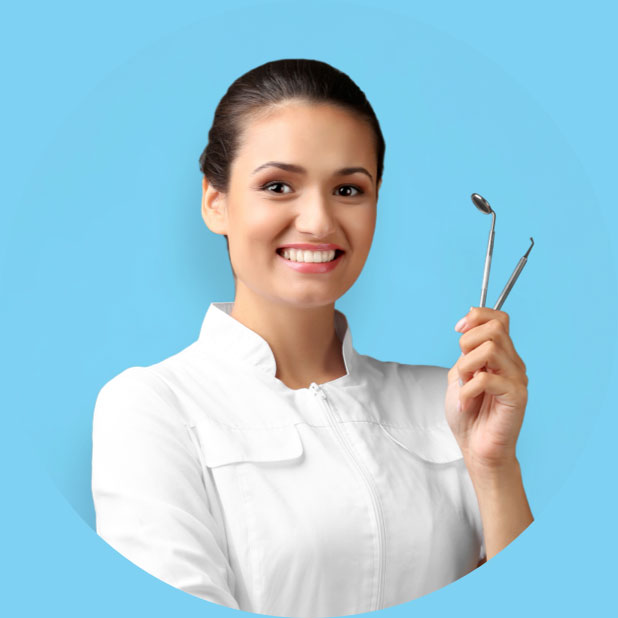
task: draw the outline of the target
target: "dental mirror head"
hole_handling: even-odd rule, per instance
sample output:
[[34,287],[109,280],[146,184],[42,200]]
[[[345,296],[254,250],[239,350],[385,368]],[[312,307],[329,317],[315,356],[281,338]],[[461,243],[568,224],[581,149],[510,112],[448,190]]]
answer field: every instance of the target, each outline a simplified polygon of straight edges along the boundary
[[480,195],[474,192],[471,196],[472,201],[477,208],[478,209],[485,214],[489,214],[494,213],[489,203]]
[[495,213],[487,201],[479,193],[473,193],[471,196],[472,201],[478,210],[479,210],[485,214],[492,214],[492,222],[488,242],[483,277],[481,296],[479,307],[485,307],[492,257],[494,241],[496,215]]

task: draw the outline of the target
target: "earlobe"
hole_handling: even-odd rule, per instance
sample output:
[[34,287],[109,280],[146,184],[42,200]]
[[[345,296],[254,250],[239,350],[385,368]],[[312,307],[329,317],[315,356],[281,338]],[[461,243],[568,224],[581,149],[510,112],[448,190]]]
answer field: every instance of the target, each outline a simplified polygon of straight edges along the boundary
[[208,228],[214,233],[224,235],[227,233],[227,221],[226,212],[225,195],[211,186],[205,176],[202,177],[202,200],[201,209],[202,217]]

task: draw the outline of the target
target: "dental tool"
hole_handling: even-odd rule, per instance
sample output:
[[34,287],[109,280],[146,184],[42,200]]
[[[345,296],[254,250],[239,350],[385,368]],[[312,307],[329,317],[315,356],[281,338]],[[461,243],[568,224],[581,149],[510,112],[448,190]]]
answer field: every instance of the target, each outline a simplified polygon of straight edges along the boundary
[[532,237],[530,237],[531,243],[530,247],[518,263],[515,269],[511,275],[497,301],[493,308],[495,310],[499,310],[510,292],[523,268],[527,262],[528,254],[529,256],[531,250],[534,245],[534,241]]
[[485,214],[492,214],[492,222],[488,242],[485,262],[480,303],[479,307],[485,307],[492,257],[495,233],[495,227],[496,215],[495,213],[487,201],[480,195],[474,192],[471,196],[472,201],[477,208],[479,210]]
[[[485,307],[488,285],[489,276],[491,265],[495,233],[495,225],[496,215],[486,199],[474,192],[471,196],[472,201],[477,209],[483,213],[492,215],[492,223],[489,236],[486,255],[482,287],[480,304],[479,307]],[[497,301],[493,308],[495,310],[499,310],[502,306],[524,267],[531,250],[534,245],[534,240],[530,236],[531,244],[527,251],[518,263],[506,284]]]

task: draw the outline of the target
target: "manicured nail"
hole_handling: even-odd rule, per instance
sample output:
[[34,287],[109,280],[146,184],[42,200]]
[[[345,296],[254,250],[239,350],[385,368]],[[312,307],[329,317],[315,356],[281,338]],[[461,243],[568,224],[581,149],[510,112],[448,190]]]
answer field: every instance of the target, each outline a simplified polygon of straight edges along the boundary
[[458,379],[459,383],[459,386],[462,387],[463,385],[464,384],[462,379],[460,378]]
[[465,317],[459,320],[455,326],[455,331],[457,331],[462,332],[466,325],[466,321]]

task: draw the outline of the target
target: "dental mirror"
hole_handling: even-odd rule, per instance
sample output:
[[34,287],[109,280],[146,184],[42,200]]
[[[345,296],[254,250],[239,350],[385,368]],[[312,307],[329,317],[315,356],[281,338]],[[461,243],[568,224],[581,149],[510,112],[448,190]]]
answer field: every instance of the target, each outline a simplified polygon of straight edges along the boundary
[[479,307],[485,307],[488,285],[489,276],[491,265],[495,233],[495,225],[496,215],[487,200],[477,193],[473,193],[471,196],[472,201],[478,210],[479,210],[485,214],[492,214],[492,222],[488,242],[484,270],[480,303]]
[[485,214],[489,214],[493,212],[492,208],[486,200],[480,195],[474,192],[471,196],[472,201],[479,210]]

